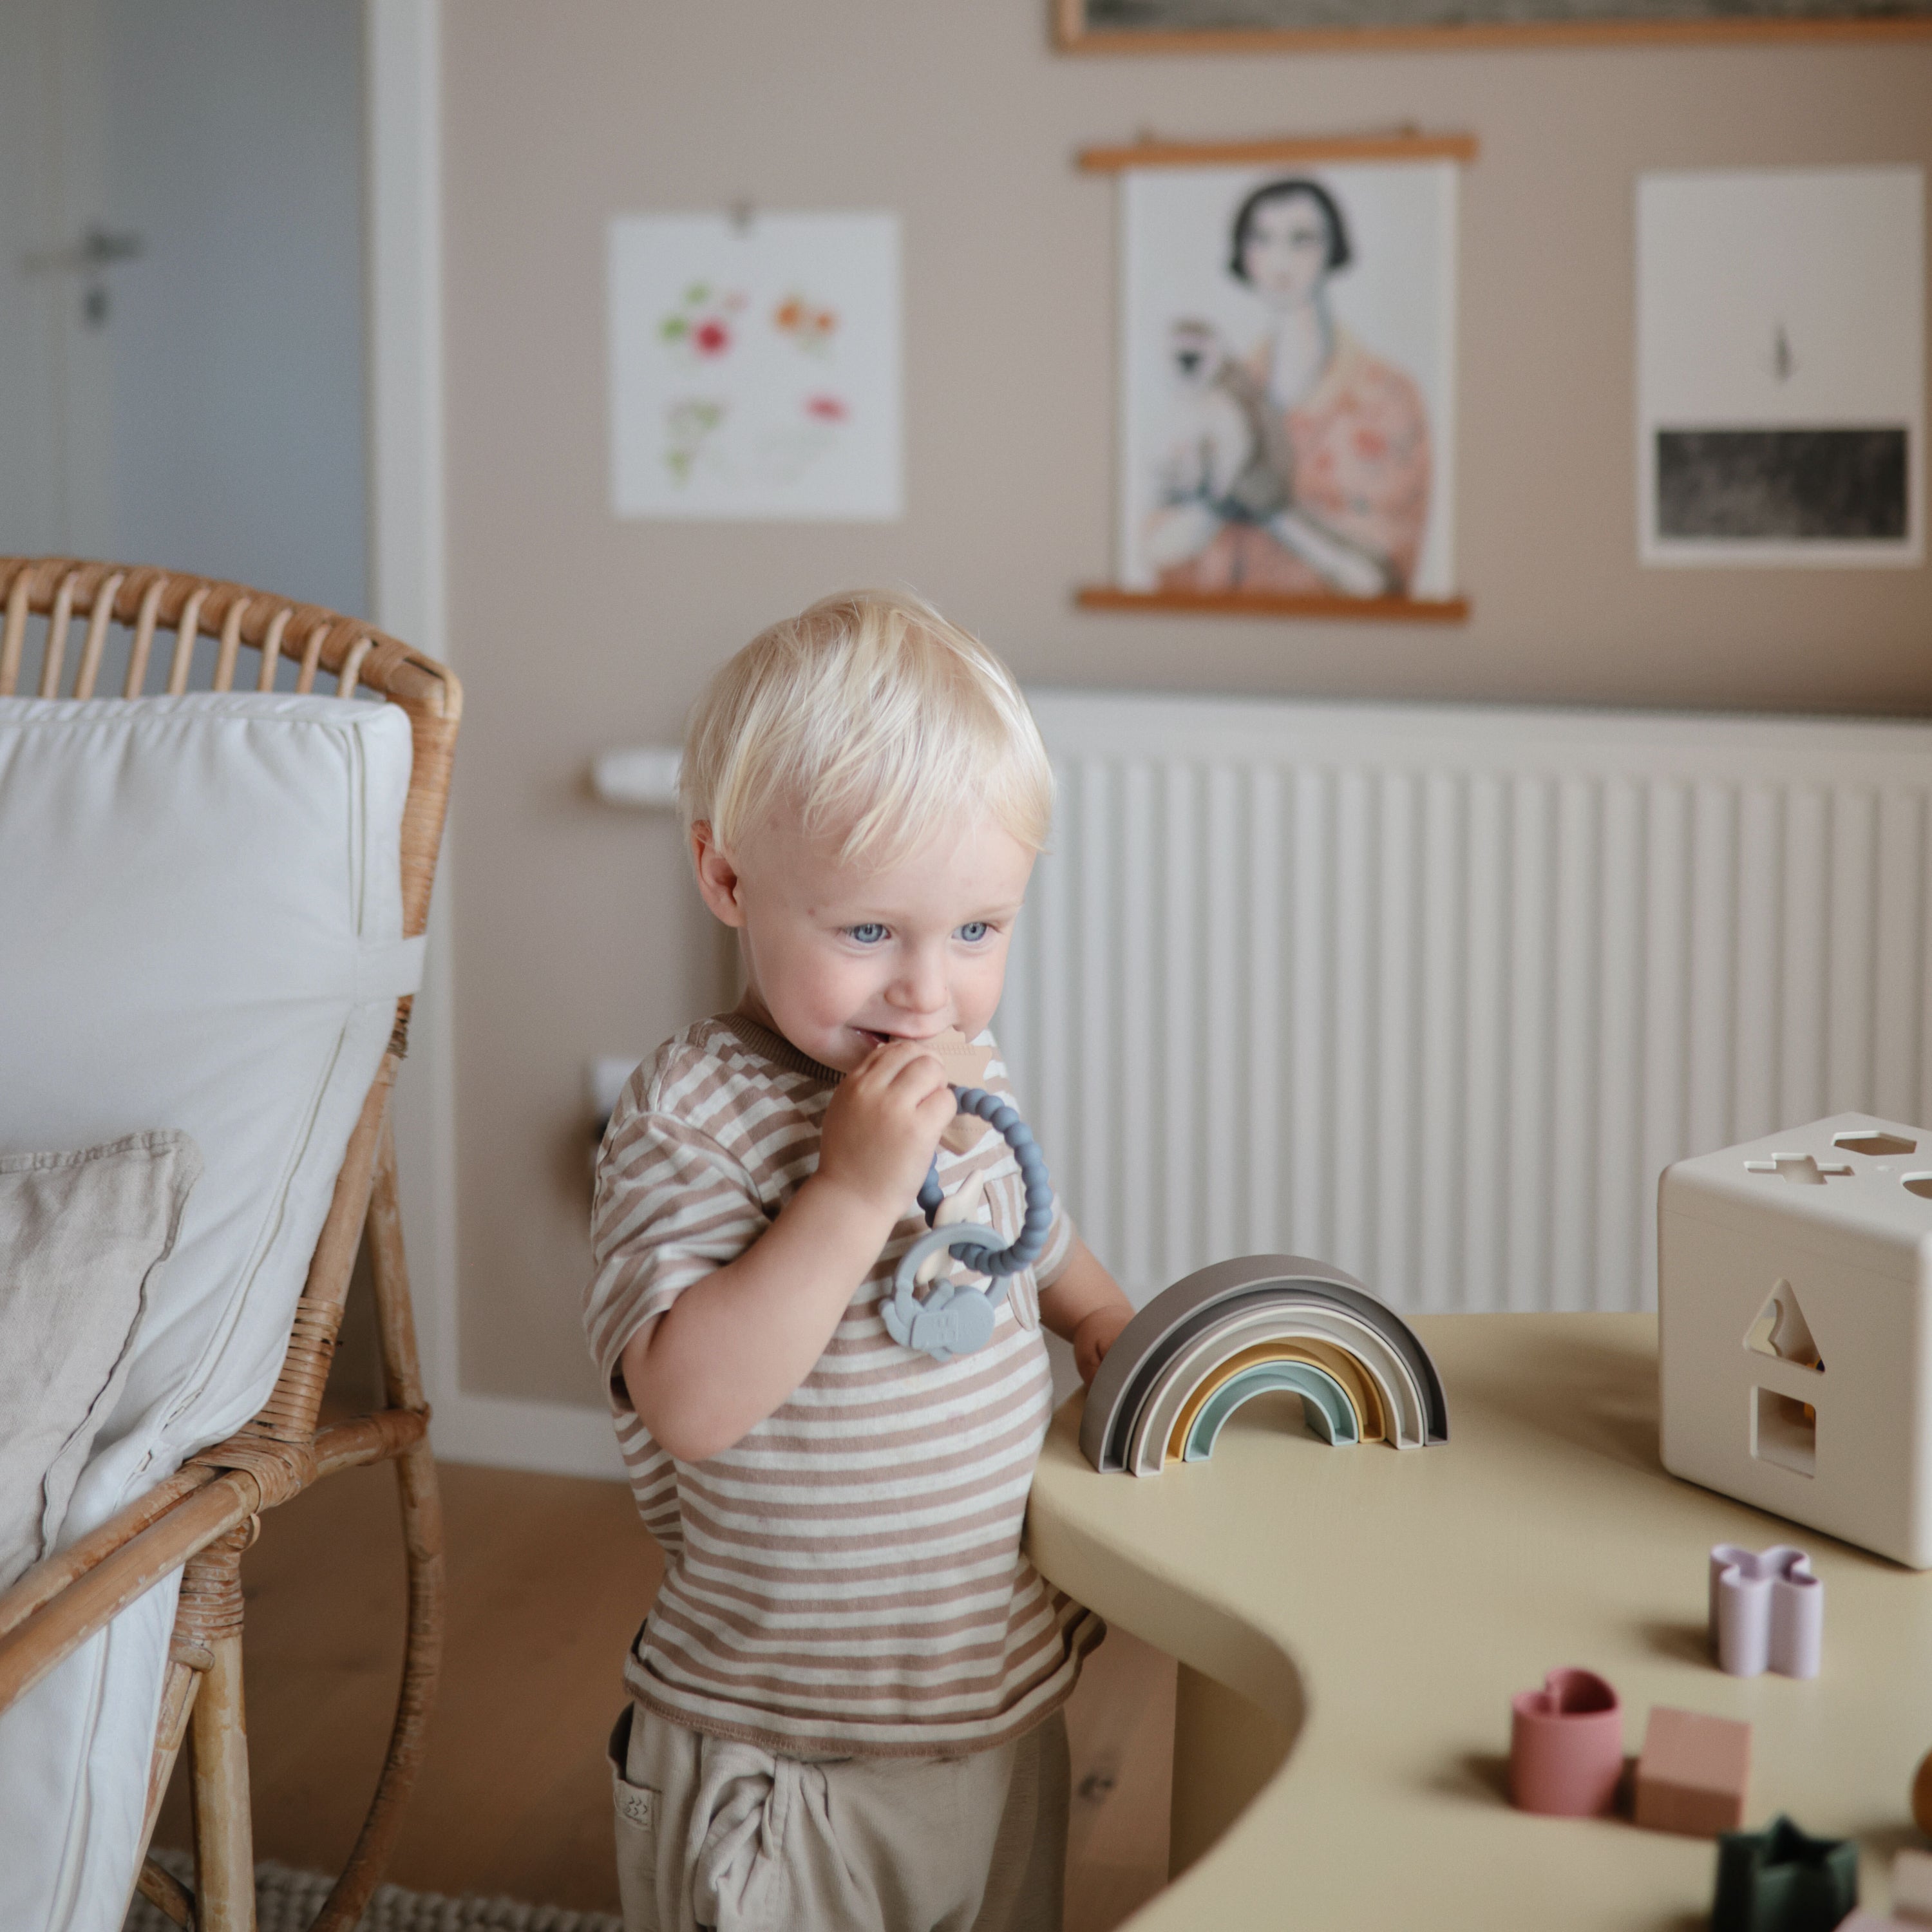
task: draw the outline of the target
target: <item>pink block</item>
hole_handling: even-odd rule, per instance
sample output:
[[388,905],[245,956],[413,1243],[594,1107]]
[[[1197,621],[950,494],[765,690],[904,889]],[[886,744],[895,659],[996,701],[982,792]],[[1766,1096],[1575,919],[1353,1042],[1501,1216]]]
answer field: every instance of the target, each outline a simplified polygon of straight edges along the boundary
[[1510,1793],[1513,1802],[1522,1810],[1545,1815],[1579,1816],[1607,1814],[1613,1810],[1624,1764],[1622,1714],[1616,1691],[1604,1678],[1587,1670],[1570,1668],[1549,1672],[1543,1688],[1517,1694],[1512,1701]]
[[1910,1848],[1900,1850],[1894,1856],[1892,1876],[1892,1912],[1895,1919],[1916,1924],[1932,1924],[1932,1855]]
[[1634,1780],[1633,1816],[1639,1826],[1712,1837],[1742,1826],[1749,1778],[1751,1732],[1748,1723],[1658,1705],[1652,1709]]

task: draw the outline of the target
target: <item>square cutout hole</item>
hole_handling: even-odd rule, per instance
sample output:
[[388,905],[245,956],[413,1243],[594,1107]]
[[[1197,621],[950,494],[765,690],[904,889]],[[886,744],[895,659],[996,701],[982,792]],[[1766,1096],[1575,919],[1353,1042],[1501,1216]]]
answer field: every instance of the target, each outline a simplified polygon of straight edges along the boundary
[[1754,1457],[1791,1470],[1809,1478],[1816,1475],[1816,1413],[1814,1406],[1760,1386],[1753,1390],[1751,1453]]
[[1833,1144],[1838,1148],[1872,1157],[1882,1157],[1910,1154],[1916,1150],[1916,1142],[1889,1132],[1875,1130],[1858,1130],[1836,1136]]

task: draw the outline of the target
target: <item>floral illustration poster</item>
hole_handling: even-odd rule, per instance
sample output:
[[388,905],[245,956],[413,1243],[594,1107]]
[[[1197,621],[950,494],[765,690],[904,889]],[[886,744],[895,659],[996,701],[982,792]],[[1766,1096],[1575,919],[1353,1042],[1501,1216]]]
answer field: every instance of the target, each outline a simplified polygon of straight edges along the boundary
[[624,518],[893,520],[902,514],[898,220],[890,213],[664,214],[617,218],[610,225],[609,253],[613,508]]
[[1126,169],[1123,179],[1123,386],[1118,583],[1132,592],[1429,602],[1454,596],[1454,346],[1456,166],[1430,158],[1262,166],[1180,165]]

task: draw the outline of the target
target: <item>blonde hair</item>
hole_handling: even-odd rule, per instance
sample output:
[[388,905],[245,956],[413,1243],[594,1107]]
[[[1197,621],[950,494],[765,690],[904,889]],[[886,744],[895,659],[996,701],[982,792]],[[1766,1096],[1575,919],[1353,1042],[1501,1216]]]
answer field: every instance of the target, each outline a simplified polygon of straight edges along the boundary
[[1043,850],[1052,817],[1052,776],[1036,724],[1010,670],[982,644],[916,598],[892,591],[865,590],[831,596],[760,633],[715,674],[688,720],[679,784],[685,826],[704,820],[724,849],[733,851],[774,812],[792,812],[808,838],[836,841],[839,862],[883,867],[902,862],[968,806],[979,805],[1021,844]]

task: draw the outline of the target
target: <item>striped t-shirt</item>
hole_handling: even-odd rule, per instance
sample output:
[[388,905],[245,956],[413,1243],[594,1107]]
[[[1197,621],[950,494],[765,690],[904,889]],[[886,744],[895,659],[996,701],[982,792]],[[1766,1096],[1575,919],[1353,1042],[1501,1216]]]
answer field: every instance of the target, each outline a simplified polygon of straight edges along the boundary
[[[758,1023],[734,1013],[690,1026],[634,1075],[613,1115],[598,1163],[586,1326],[639,1509],[667,1558],[664,1582],[626,1664],[626,1683],[646,1707],[684,1726],[788,1753],[929,1755],[988,1748],[1025,1732],[1064,1700],[1102,1626],[1039,1575],[1020,1548],[1025,1502],[1052,1407],[1050,1370],[1039,1329],[1037,1292],[1065,1264],[1074,1230],[1059,1208],[1036,1268],[1013,1277],[986,1347],[941,1364],[892,1340],[881,1316],[896,1260],[927,1225],[912,1202],[808,1377],[784,1404],[730,1448],[699,1463],[678,1461],[652,1440],[631,1407],[621,1373],[622,1352],[642,1324],[756,1240],[817,1166],[823,1114],[839,1076]],[[966,1153],[939,1152],[943,1189],[984,1186],[986,1220],[1010,1240],[1024,1213],[1018,1166],[1002,1138],[988,1130]],[[997,1057],[983,1084],[1010,1093]]]

